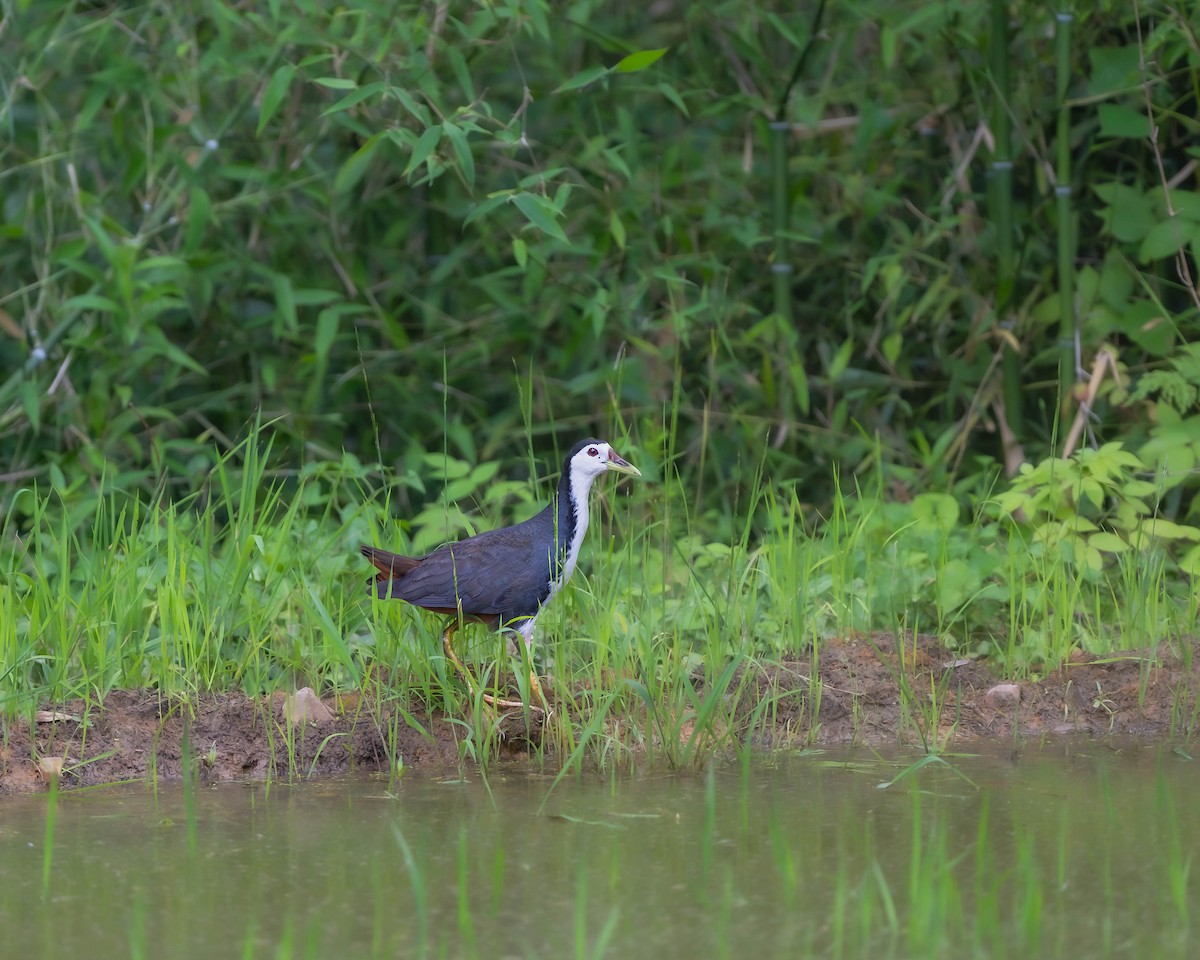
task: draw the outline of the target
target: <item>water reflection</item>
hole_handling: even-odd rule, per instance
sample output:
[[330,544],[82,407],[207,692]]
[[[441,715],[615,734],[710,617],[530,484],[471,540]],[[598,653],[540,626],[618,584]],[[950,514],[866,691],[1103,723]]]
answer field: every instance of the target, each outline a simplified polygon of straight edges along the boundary
[[200,786],[189,805],[183,791],[132,788],[60,795],[49,864],[45,858],[46,796],[0,801],[0,921],[6,956],[490,956],[947,956],[1183,956],[1196,894],[1187,872],[1200,836],[1195,763],[1168,748],[1091,743],[949,757],[879,790],[916,757],[882,758],[867,752],[767,758],[699,773],[555,779],[527,773],[430,777],[411,770],[401,780],[361,779],[333,783]]

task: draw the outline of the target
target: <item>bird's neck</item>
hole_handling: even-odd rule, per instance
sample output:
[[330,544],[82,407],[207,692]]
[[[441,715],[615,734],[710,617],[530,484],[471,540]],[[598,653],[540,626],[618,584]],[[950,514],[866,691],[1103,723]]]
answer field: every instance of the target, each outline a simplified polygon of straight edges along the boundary
[[556,521],[555,526],[556,554],[559,563],[563,564],[567,577],[573,571],[589,523],[589,490],[594,477],[568,468],[560,479],[556,496]]

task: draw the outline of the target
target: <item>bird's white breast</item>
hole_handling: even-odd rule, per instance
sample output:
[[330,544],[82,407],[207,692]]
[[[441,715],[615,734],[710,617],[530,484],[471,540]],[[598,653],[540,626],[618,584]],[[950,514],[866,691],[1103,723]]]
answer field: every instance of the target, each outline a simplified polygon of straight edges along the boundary
[[575,523],[571,538],[568,543],[561,576],[550,581],[547,603],[557,594],[573,574],[587,530],[589,521],[589,492],[594,476],[579,469],[576,465],[572,464],[570,486]]

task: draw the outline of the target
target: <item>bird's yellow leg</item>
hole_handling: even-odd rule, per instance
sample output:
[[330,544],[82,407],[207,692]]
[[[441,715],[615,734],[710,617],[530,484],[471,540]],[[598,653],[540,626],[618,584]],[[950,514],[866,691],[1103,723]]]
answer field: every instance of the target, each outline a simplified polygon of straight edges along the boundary
[[[452,638],[459,625],[458,617],[449,621],[443,633],[443,644],[444,652],[463,678],[472,697],[475,695],[475,688],[470,675],[465,666],[453,649]],[[484,692],[483,699],[489,705],[503,709],[523,709],[525,705],[522,701],[517,701],[496,697]],[[549,712],[535,670],[531,670],[531,693],[535,691],[542,702],[542,707],[531,704],[531,709],[542,710],[545,714]]]
[[[551,710],[540,683],[540,679],[535,668],[531,666],[530,671],[530,686],[531,700],[535,693],[541,704],[540,708],[547,716],[550,714]],[[540,709],[536,706],[530,705],[535,709]]]
[[[529,677],[530,705],[532,709],[539,709],[547,716],[551,713],[551,709],[544,693],[533,659],[531,644],[520,630],[513,630],[510,623],[510,642],[523,651],[524,662],[529,662]],[[535,696],[540,703],[540,707],[532,702]]]
[[469,673],[453,649],[452,638],[459,625],[459,619],[453,618],[447,624],[443,633],[443,646],[446,656],[453,664],[463,678],[470,694],[474,697],[474,686]]

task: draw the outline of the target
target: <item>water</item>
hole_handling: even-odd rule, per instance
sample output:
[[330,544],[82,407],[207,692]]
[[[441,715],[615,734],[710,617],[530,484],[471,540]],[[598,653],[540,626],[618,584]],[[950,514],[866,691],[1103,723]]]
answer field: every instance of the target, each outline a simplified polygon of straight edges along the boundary
[[[884,791],[878,788],[918,758],[881,758],[868,752],[765,758],[699,773],[552,780],[552,776],[465,771],[462,777],[436,778],[411,770],[400,779],[162,789],[139,786],[0,800],[0,956],[7,957],[583,957],[879,957],[1185,957],[1191,918],[1200,906],[1190,867],[1200,840],[1197,764],[1168,748],[1089,744],[955,757],[919,769]],[[54,816],[49,863],[45,846],[51,802]]]

